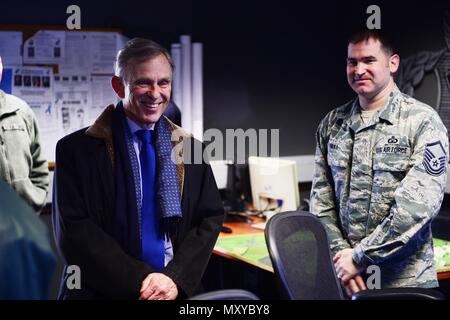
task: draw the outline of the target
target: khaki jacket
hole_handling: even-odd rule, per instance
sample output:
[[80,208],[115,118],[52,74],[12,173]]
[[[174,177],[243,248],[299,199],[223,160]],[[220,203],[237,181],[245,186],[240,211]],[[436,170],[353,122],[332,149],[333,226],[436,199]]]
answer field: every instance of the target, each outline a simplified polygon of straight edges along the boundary
[[22,100],[14,96],[7,94],[0,90],[0,178],[7,182],[23,198],[38,212],[44,207],[49,185],[49,175],[47,162],[44,158],[42,153],[39,135],[39,128],[34,114],[29,106]]

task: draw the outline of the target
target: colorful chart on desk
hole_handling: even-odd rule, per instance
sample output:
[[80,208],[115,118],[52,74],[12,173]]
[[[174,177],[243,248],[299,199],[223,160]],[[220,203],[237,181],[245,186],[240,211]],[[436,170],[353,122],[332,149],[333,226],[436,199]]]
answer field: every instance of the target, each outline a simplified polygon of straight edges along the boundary
[[450,271],[450,241],[447,241],[439,239],[434,238],[433,241],[435,260],[435,266],[438,272],[441,271]]
[[273,271],[263,232],[255,234],[240,235],[224,237],[219,238],[215,246],[215,249],[226,253],[239,259],[244,260],[252,264],[260,267],[268,271]]

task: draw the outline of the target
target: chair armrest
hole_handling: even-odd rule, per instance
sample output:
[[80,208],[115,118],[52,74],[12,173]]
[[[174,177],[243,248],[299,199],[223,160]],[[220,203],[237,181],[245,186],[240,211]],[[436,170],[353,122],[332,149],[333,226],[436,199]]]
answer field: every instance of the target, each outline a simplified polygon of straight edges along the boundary
[[367,290],[361,291],[357,293],[352,296],[352,300],[444,300],[445,296],[440,292],[436,290],[424,288],[405,287],[403,288],[395,288],[383,289]]
[[260,300],[257,296],[250,292],[245,290],[237,289],[226,289],[222,290],[213,291],[197,295],[192,297],[187,300]]

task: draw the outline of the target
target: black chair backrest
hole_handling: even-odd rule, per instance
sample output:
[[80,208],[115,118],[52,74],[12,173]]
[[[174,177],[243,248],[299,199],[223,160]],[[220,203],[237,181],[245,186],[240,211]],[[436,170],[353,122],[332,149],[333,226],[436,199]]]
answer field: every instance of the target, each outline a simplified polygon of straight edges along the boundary
[[344,299],[341,287],[336,276],[329,247],[327,234],[320,220],[309,212],[298,211],[296,212],[285,212],[274,215],[267,223],[265,231],[265,236],[275,273],[289,299],[298,300],[340,300]]

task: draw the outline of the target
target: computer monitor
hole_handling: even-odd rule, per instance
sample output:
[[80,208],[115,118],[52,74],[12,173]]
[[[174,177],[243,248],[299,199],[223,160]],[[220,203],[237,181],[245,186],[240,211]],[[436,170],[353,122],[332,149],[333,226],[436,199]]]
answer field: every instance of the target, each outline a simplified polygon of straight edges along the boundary
[[300,197],[297,178],[297,166],[295,161],[289,160],[282,160],[278,158],[254,157],[249,157],[249,168],[251,187],[252,191],[253,205],[256,210],[270,212],[280,212],[297,210],[300,204]]
[[219,190],[222,190],[227,188],[228,180],[228,169],[231,162],[226,160],[211,160],[210,163],[211,168],[213,172],[217,186]]
[[250,193],[250,185],[248,175],[248,165],[237,165],[228,160],[211,160],[210,163],[217,186],[221,195],[225,211],[229,213],[232,212],[241,212],[245,210],[247,201],[251,198]]

